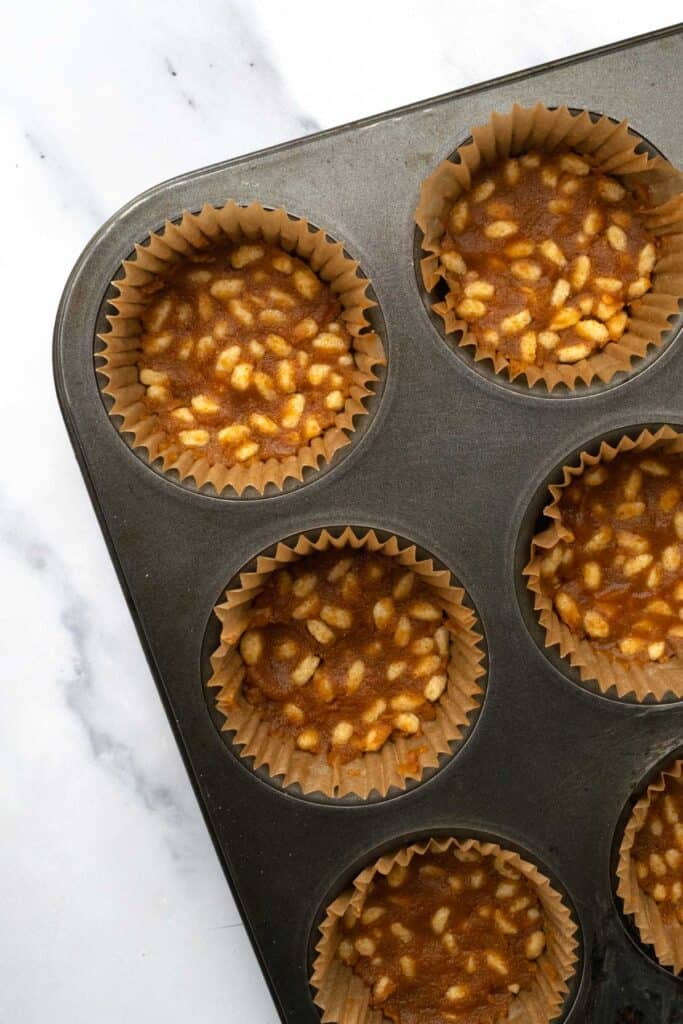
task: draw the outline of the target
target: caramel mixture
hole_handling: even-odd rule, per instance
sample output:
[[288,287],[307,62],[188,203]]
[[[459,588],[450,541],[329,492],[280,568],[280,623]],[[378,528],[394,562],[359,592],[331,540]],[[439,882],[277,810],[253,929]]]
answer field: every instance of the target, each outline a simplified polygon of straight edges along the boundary
[[628,326],[629,303],[651,289],[651,276],[657,257],[655,240],[646,228],[636,197],[615,178],[593,170],[590,157],[566,151],[549,154],[534,151],[483,169],[473,177],[472,187],[455,203],[450,214],[440,260],[458,317],[466,322],[481,351],[504,354],[514,375],[532,364],[539,366],[549,362],[576,363],[621,337]]
[[253,604],[249,626],[240,640],[240,652],[246,668],[243,690],[247,701],[258,707],[275,732],[293,736],[300,750],[325,753],[344,764],[364,752],[378,751],[393,734],[408,736],[420,733],[422,721],[435,718],[434,706],[446,688],[450,637],[432,587],[391,558],[370,552],[341,550],[309,555],[288,568],[275,571]]
[[559,506],[563,524],[570,530],[570,538],[552,548],[541,564],[541,583],[545,593],[552,596],[557,614],[578,636],[588,636],[594,646],[620,657],[663,662],[680,653],[683,642],[683,577],[681,571],[683,536],[683,454],[656,452],[619,454],[612,463],[601,463],[583,473],[562,495]]
[[383,1015],[397,1024],[489,1024],[508,1019],[509,1008],[519,991],[528,989],[536,971],[536,961],[547,946],[543,914],[533,886],[502,859],[454,846],[442,853],[415,855],[406,867],[395,864],[387,876],[375,875],[358,920],[350,907],[342,922],[342,936],[336,955],[362,978],[371,990],[370,1005],[381,1008]]
[[635,837],[633,852],[639,887],[658,903],[662,919],[666,922],[676,922],[683,925],[683,779],[666,776],[665,789],[653,797],[642,827]]
[[289,456],[331,426],[349,398],[355,364],[350,336],[340,318],[341,304],[331,291],[302,260],[273,245],[260,244],[227,244],[181,262],[150,288],[150,305],[143,318],[142,352],[139,362],[139,378],[146,387],[145,403],[157,417],[171,448],[198,450],[212,464],[232,465]]

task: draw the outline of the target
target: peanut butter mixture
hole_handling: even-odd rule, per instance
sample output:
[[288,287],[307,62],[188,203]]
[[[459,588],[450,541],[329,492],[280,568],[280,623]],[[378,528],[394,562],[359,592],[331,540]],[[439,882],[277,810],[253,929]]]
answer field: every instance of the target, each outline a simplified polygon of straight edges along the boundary
[[336,955],[362,978],[371,990],[370,1005],[380,1008],[384,1016],[397,1024],[490,1024],[507,1019],[510,1006],[518,993],[529,988],[546,943],[543,913],[532,885],[500,858],[452,847],[444,852],[415,855],[406,868],[395,864],[387,876],[375,875],[358,920],[350,907],[342,922],[342,936]]
[[227,244],[187,259],[149,287],[151,304],[143,317],[142,353],[139,362],[139,379],[146,386],[145,404],[157,415],[170,447],[198,450],[210,463],[230,466],[255,460],[284,459],[331,426],[349,398],[354,368],[351,337],[340,319],[341,304],[333,293],[302,260],[273,245],[259,244]]
[[665,789],[654,796],[642,827],[636,835],[633,848],[638,883],[641,889],[657,902],[663,921],[683,924],[683,780],[666,775]]
[[683,645],[683,577],[680,564],[683,547],[683,455],[658,450],[642,453],[621,453],[610,463],[601,463],[583,473],[562,495],[559,505],[562,521],[570,532],[570,538],[552,548],[540,565],[542,591],[552,596],[557,614],[579,637],[587,636],[595,647],[620,657],[663,662],[680,653]]
[[446,688],[450,637],[432,588],[391,558],[370,552],[341,550],[311,555],[287,568],[274,572],[253,604],[249,627],[241,637],[240,652],[246,667],[243,689],[247,701],[258,707],[275,732],[294,737],[299,750],[327,753],[330,760],[346,763],[364,752],[378,751],[393,734],[408,736],[421,732],[421,721],[435,718],[434,706]]
[[498,352],[508,359],[513,375],[531,364],[539,366],[549,362],[576,363],[621,337],[629,323],[629,303],[649,291],[657,254],[654,238],[646,229],[637,198],[615,178],[592,170],[591,158],[567,151],[550,154],[534,151],[480,170],[473,178],[472,187],[452,206],[440,260],[458,317],[466,322],[481,351]]

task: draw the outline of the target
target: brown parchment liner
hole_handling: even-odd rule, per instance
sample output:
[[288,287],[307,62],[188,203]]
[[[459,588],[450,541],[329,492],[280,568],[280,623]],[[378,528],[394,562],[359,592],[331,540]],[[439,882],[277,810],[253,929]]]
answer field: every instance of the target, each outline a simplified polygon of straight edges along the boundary
[[311,984],[316,993],[314,1001],[322,1010],[322,1024],[388,1024],[380,1009],[372,1009],[369,1004],[370,990],[362,979],[336,957],[341,919],[349,906],[360,912],[367,896],[368,887],[376,874],[387,875],[395,863],[405,867],[414,857],[430,852],[441,853],[454,846],[464,851],[475,849],[484,855],[498,857],[524,876],[535,888],[545,914],[546,949],[537,961],[538,971],[529,989],[519,993],[512,1001],[506,1020],[520,1024],[544,1024],[557,1018],[568,991],[568,981],[575,972],[577,942],[575,935],[577,929],[570,912],[560,895],[536,866],[524,860],[516,853],[492,843],[471,839],[461,840],[451,837],[444,839],[431,839],[405,847],[381,858],[358,875],[350,888],[340,895],[328,908],[320,929],[321,938],[317,945]]
[[[329,463],[336,451],[350,443],[354,417],[368,413],[363,403],[372,392],[370,384],[377,380],[373,368],[386,363],[382,342],[372,330],[364,312],[376,304],[367,297],[368,281],[357,274],[359,264],[345,255],[342,243],[330,241],[323,230],[313,229],[306,220],[290,218],[284,209],[267,210],[257,203],[242,207],[231,201],[219,209],[205,204],[197,215],[186,210],[178,223],[166,221],[162,231],[150,235],[147,245],[135,245],[135,258],[123,261],[123,277],[113,282],[119,297],[108,300],[117,313],[107,318],[111,329],[98,336],[106,347],[95,355],[105,363],[96,369],[108,380],[102,391],[113,399],[109,415],[121,417],[120,432],[133,435],[132,447],[146,449],[150,463],[161,457],[163,471],[176,470],[182,480],[192,477],[198,488],[210,483],[219,495],[230,487],[240,495],[250,486],[262,494],[269,483],[281,488],[288,477],[301,481],[306,468],[317,469],[322,461]],[[278,245],[306,261],[320,278],[329,285],[343,306],[341,317],[352,338],[355,366],[349,398],[332,426],[304,446],[296,454],[280,460],[255,461],[246,466],[211,465],[205,455],[173,443],[159,427],[157,414],[149,412],[142,399],[145,390],[137,375],[142,325],[140,318],[148,301],[140,290],[154,278],[193,253],[204,252],[227,239],[236,242],[261,240]]]
[[615,446],[603,441],[596,455],[583,451],[579,457],[579,464],[562,468],[562,483],[548,486],[552,502],[542,511],[552,522],[550,526],[535,536],[531,545],[531,560],[522,572],[528,577],[527,585],[534,595],[534,605],[546,634],[545,647],[559,645],[560,655],[568,659],[573,667],[577,668],[583,681],[594,680],[604,694],[613,686],[620,698],[633,693],[638,702],[650,695],[660,701],[669,693],[683,698],[683,662],[678,655],[663,663],[626,660],[595,648],[589,640],[577,637],[555,612],[551,597],[541,592],[540,565],[548,551],[567,537],[568,532],[563,522],[559,503],[564,489],[588,469],[601,462],[609,464],[621,453],[655,449],[678,453],[683,451],[683,436],[668,426],[663,426],[654,433],[645,428],[635,439],[624,435]]
[[575,364],[546,363],[543,367],[531,365],[513,373],[506,355],[481,349],[466,322],[458,319],[454,308],[458,300],[449,290],[444,300],[433,301],[433,309],[443,320],[446,333],[462,332],[458,345],[474,347],[474,361],[491,360],[496,374],[506,372],[511,380],[522,375],[530,387],[541,381],[549,392],[562,383],[573,391],[579,381],[588,384],[596,379],[607,384],[619,371],[628,371],[634,359],[642,358],[650,346],[661,346],[663,333],[671,329],[668,318],[679,312],[679,302],[683,297],[683,174],[662,158],[635,153],[641,139],[630,134],[626,120],[617,125],[604,115],[594,124],[586,110],[574,115],[565,106],[552,110],[539,103],[528,109],[515,104],[508,114],[493,113],[487,124],[472,128],[472,140],[455,150],[460,162],[443,161],[423,183],[415,219],[424,236],[421,248],[429,254],[420,261],[424,287],[430,293],[446,275],[438,262],[448,214],[458,196],[469,189],[473,175],[483,165],[492,165],[501,158],[536,148],[550,152],[565,145],[597,159],[597,170],[618,176],[629,190],[638,185],[647,185],[650,205],[644,215],[646,225],[659,241],[658,257],[653,274],[653,286],[649,292],[631,303],[630,323],[623,337]]
[[[337,538],[324,529],[313,542],[301,534],[293,547],[280,542],[273,557],[259,556],[255,572],[240,574],[240,586],[225,592],[225,601],[213,609],[221,623],[221,644],[211,657],[213,673],[206,685],[217,689],[216,707],[226,719],[222,731],[235,731],[234,741],[244,758],[254,758],[254,768],[265,766],[271,776],[282,777],[283,787],[298,783],[304,793],[321,792],[328,797],[353,794],[365,800],[373,791],[384,797],[391,787],[404,789],[408,780],[420,778],[426,769],[438,767],[440,754],[451,754],[451,743],[461,738],[470,714],[482,699],[482,687],[477,681],[484,673],[475,614],[463,602],[464,590],[451,584],[448,570],[436,570],[431,559],[417,560],[415,545],[402,548],[396,536],[382,542],[372,529],[358,537],[349,526]],[[240,692],[245,669],[238,647],[241,635],[249,625],[251,602],[262,590],[269,574],[311,553],[347,547],[381,553],[410,568],[433,588],[435,601],[444,611],[451,638],[447,688],[437,704],[435,720],[422,722],[422,734],[389,739],[379,751],[362,754],[348,764],[330,766],[324,753],[314,754],[296,749],[293,738],[271,733],[269,724]]]
[[643,942],[654,947],[658,962],[667,967],[671,967],[677,974],[683,971],[683,924],[676,922],[663,922],[658,903],[640,888],[637,877],[633,858],[631,854],[636,835],[644,823],[653,797],[665,789],[667,777],[679,779],[683,776],[683,760],[676,760],[672,766],[662,771],[656,781],[651,784],[635,806],[625,829],[619,852],[619,858],[616,872],[618,879],[617,893],[623,902],[624,912],[632,917]]

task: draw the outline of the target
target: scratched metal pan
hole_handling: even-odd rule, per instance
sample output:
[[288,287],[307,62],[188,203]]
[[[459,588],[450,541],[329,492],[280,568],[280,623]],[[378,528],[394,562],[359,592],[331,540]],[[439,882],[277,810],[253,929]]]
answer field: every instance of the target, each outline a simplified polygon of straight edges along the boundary
[[[540,863],[564,892],[579,925],[582,957],[563,1015],[564,1021],[683,1023],[683,983],[658,966],[629,930],[614,894],[611,854],[624,808],[655,767],[679,749],[683,736],[683,703],[639,707],[591,692],[564,662],[545,652],[520,574],[532,532],[542,517],[543,489],[572,452],[642,424],[682,423],[683,346],[675,323],[666,344],[613,385],[550,397],[496,380],[442,338],[426,307],[417,275],[413,214],[421,181],[489,112],[541,100],[629,119],[636,130],[677,165],[683,163],[682,29],[678,27],[524,72],[192,173],[155,187],[120,210],[89,243],[67,282],[57,317],[54,342],[55,383],[69,435],[195,792],[283,1022],[313,1024],[319,1017],[307,982],[316,926],[325,905],[354,873],[388,847],[431,833],[492,835]],[[95,333],[104,327],[110,283],[136,244],[169,218],[229,199],[260,202],[305,217],[339,239],[373,283],[388,365],[362,429],[337,463],[284,494],[245,501],[205,494],[163,476],[130,449],[108,416],[94,369]],[[375,527],[409,539],[449,568],[466,589],[486,637],[487,671],[485,704],[464,743],[426,782],[383,800],[342,802],[304,797],[252,772],[221,734],[204,696],[208,654],[215,631],[210,612],[228,582],[258,554],[290,534],[346,524]]]

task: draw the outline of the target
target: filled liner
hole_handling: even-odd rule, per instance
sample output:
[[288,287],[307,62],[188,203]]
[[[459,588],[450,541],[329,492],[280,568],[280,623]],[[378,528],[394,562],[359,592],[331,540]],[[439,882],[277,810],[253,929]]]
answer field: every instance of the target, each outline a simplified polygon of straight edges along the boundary
[[[455,200],[470,187],[472,177],[480,167],[496,163],[499,159],[534,149],[551,152],[562,146],[593,157],[599,171],[617,176],[628,189],[645,186],[649,202],[643,216],[647,227],[660,243],[651,291],[630,303],[630,324],[619,341],[607,343],[604,348],[573,364],[546,363],[543,367],[532,365],[519,370],[530,387],[540,382],[550,391],[562,384],[573,391],[579,383],[608,382],[619,372],[629,370],[633,361],[643,357],[650,346],[661,346],[663,334],[670,330],[669,317],[679,313],[679,302],[683,297],[683,174],[664,159],[636,152],[641,140],[630,132],[626,121],[616,124],[604,115],[594,122],[587,111],[572,114],[566,106],[550,110],[540,102],[528,109],[515,104],[508,114],[493,113],[488,123],[473,128],[471,140],[459,147],[452,158],[439,164],[423,184],[415,219],[423,234],[422,249],[429,254],[420,261],[424,288],[432,294],[444,277],[439,258],[448,215]],[[459,319],[454,308],[458,300],[449,292],[443,298],[438,295],[433,299],[433,310],[442,318],[446,333],[461,332],[459,346],[474,346],[474,360],[491,359],[496,373],[510,373],[509,360],[503,354],[481,350],[466,322]]]
[[[109,300],[117,314],[107,317],[111,329],[99,336],[105,348],[95,356],[104,363],[96,369],[108,380],[101,390],[113,400],[109,415],[121,418],[120,432],[132,435],[132,447],[146,449],[150,463],[160,458],[163,472],[176,471],[181,479],[193,478],[198,489],[210,483],[219,496],[230,489],[240,495],[249,487],[262,495],[269,484],[281,489],[287,479],[303,480],[305,470],[329,463],[338,450],[349,444],[355,417],[368,413],[363,402],[372,394],[371,384],[377,379],[373,369],[386,363],[382,342],[370,328],[365,312],[375,304],[365,294],[370,282],[358,275],[358,263],[345,255],[342,243],[330,241],[324,231],[312,228],[305,220],[291,218],[284,209],[268,210],[256,203],[243,207],[231,202],[219,209],[205,204],[197,215],[186,210],[178,223],[166,222],[163,231],[151,234],[146,245],[135,245],[135,258],[123,261],[123,277],[113,282],[119,297]],[[286,458],[229,467],[219,463],[211,465],[203,454],[167,443],[167,436],[159,429],[158,418],[141,400],[145,390],[137,375],[142,327],[140,318],[148,301],[142,290],[171,267],[194,253],[206,252],[211,246],[229,240],[236,243],[260,239],[279,246],[305,260],[319,277],[329,285],[343,306],[341,317],[352,338],[356,366],[350,396],[331,427]]]
[[[214,609],[221,624],[221,644],[211,657],[212,675],[207,685],[216,689],[216,708],[225,716],[224,731],[234,732],[234,742],[243,758],[253,758],[254,769],[264,766],[272,777],[281,777],[284,787],[297,783],[305,795],[317,791],[331,798],[354,794],[364,800],[374,791],[383,798],[391,788],[404,789],[409,779],[419,779],[427,769],[437,768],[441,755],[449,755],[469,723],[469,716],[482,700],[482,687],[478,681],[484,672],[475,615],[463,602],[464,590],[451,584],[449,571],[435,569],[431,559],[418,560],[414,544],[404,548],[395,536],[382,542],[371,529],[359,536],[349,526],[337,537],[323,529],[314,541],[301,534],[292,546],[280,542],[273,557],[259,556],[255,571],[240,574],[240,586],[226,591],[225,600]],[[423,721],[420,734],[389,739],[379,751],[362,754],[347,764],[329,763],[324,753],[316,754],[296,749],[293,737],[276,735],[256,707],[248,703],[240,690],[246,669],[239,652],[239,639],[249,624],[251,602],[261,592],[269,574],[311,553],[347,547],[362,548],[394,558],[434,588],[434,600],[446,613],[445,623],[451,634],[447,688],[435,706],[437,713],[432,721]]]
[[632,693],[639,702],[650,695],[660,701],[670,694],[683,699],[683,664],[679,656],[662,663],[627,661],[595,648],[589,639],[580,639],[556,614],[551,597],[543,593],[541,586],[540,567],[542,560],[554,546],[567,537],[567,530],[563,524],[560,503],[563,490],[585,471],[601,462],[610,463],[622,452],[655,450],[660,449],[676,452],[683,452],[683,436],[668,426],[663,426],[653,434],[645,428],[636,439],[624,435],[615,446],[603,441],[596,455],[581,452],[578,465],[562,467],[562,484],[550,484],[549,491],[552,501],[542,510],[552,524],[532,539],[530,561],[523,571],[528,578],[527,586],[534,595],[534,606],[546,634],[545,647],[559,645],[560,654],[578,669],[583,681],[594,680],[604,694],[613,686],[620,698]]
[[497,844],[470,839],[462,840],[450,837],[445,839],[431,839],[405,847],[381,858],[358,875],[350,888],[340,895],[328,908],[320,927],[321,938],[317,945],[311,983],[315,993],[314,1002],[321,1008],[323,1024],[387,1024],[381,1010],[369,1006],[370,991],[362,979],[336,957],[340,920],[350,905],[360,912],[375,874],[387,875],[395,864],[405,866],[416,856],[429,852],[444,852],[454,845],[463,851],[476,850],[483,854],[501,858],[534,885],[545,914],[546,948],[538,960],[538,972],[531,987],[513,1000],[506,1020],[527,1024],[544,1024],[557,1018],[568,991],[568,981],[575,972],[577,942],[575,935],[577,929],[569,910],[559,894],[536,866],[524,860],[515,852],[503,849]]
[[623,901],[624,912],[632,918],[643,942],[653,946],[658,961],[664,966],[673,968],[675,973],[683,972],[683,923],[663,921],[659,906],[655,900],[640,888],[631,854],[636,835],[644,823],[653,797],[664,790],[667,777],[678,779],[683,778],[683,760],[677,760],[671,767],[664,770],[636,804],[626,826],[620,848],[617,868],[618,886],[617,892]]

